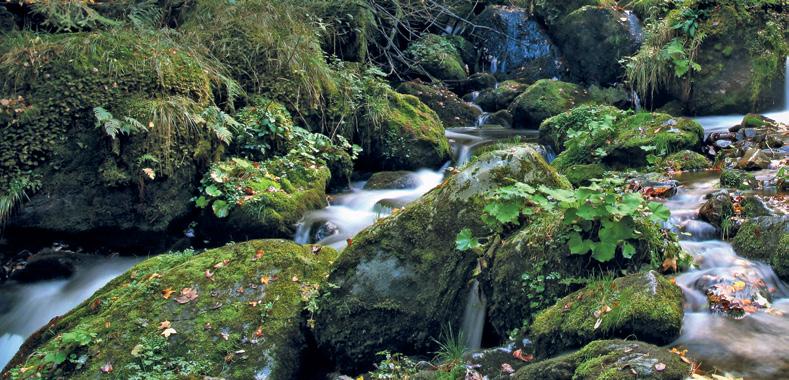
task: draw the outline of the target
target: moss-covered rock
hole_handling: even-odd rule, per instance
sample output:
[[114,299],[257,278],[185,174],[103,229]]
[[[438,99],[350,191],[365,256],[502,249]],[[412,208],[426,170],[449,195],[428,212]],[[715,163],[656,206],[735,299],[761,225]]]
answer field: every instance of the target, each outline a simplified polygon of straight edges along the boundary
[[542,158],[533,148],[522,146],[482,155],[466,168],[420,199],[391,216],[380,220],[357,235],[338,262],[329,280],[337,287],[328,291],[318,314],[316,336],[317,342],[341,368],[350,372],[366,369],[375,361],[376,353],[385,350],[410,354],[427,354],[436,348],[432,338],[437,338],[443,325],[459,326],[477,258],[472,252],[460,252],[455,249],[455,237],[462,228],[469,228],[479,233],[486,228],[481,220],[484,194],[514,179],[528,183],[559,187],[570,186]]
[[588,185],[592,179],[602,179],[607,171],[608,169],[605,165],[598,163],[592,164],[579,164],[567,166],[561,169],[560,173],[564,175],[573,186],[581,186]]
[[620,278],[613,281],[602,280],[590,283],[583,289],[560,300],[556,304],[537,315],[530,327],[529,334],[534,343],[536,354],[540,357],[548,357],[572,348],[579,348],[596,339],[625,338],[632,336],[639,340],[660,345],[669,343],[679,336],[683,317],[682,294],[680,288],[655,272],[650,271]]
[[528,128],[537,129],[544,120],[576,107],[586,102],[592,101],[587,91],[581,86],[570,83],[547,79],[538,81],[527,88],[524,92],[517,96],[509,107],[509,111],[513,116],[513,128]]
[[737,253],[745,257],[762,261],[770,264],[777,275],[784,281],[789,281],[789,216],[764,216],[748,219],[742,224],[734,240],[733,244]]
[[[332,248],[303,246],[285,240],[264,240],[230,245],[197,254],[186,252],[161,255],[144,261],[111,282],[78,307],[62,317],[54,320],[31,337],[8,367],[9,373],[18,378],[35,378],[40,373],[46,378],[92,379],[111,369],[111,376],[119,378],[201,378],[205,377],[293,379],[306,369],[299,361],[307,344],[305,333],[308,323],[302,315],[310,299],[316,295],[337,254]],[[78,366],[68,360],[61,362],[58,355],[72,355],[83,363]]]
[[542,0],[535,0],[533,3],[534,13],[544,21],[548,25],[554,25],[565,16],[586,5],[597,5],[601,2],[598,0],[570,0],[564,1]]
[[434,168],[438,167],[450,159],[450,149],[448,141],[444,134],[444,128],[437,114],[415,96],[389,91],[385,95],[388,101],[386,109],[380,117],[379,126],[373,125],[363,126],[372,133],[370,147],[362,152],[362,159],[358,161],[361,166],[371,169],[396,170],[410,170],[427,167]]
[[411,81],[400,84],[396,90],[401,93],[415,96],[437,113],[446,128],[474,126],[481,112],[478,108],[473,107],[462,100],[454,93],[443,87],[428,85],[420,81]]
[[699,208],[699,215],[701,219],[708,222],[716,227],[720,228],[725,220],[734,215],[734,207],[732,199],[727,191],[723,190],[710,194],[708,200]]
[[638,48],[641,36],[636,34],[629,22],[629,15],[613,7],[601,7],[593,5],[586,5],[562,17],[551,29],[557,44],[563,52],[573,78],[578,81],[605,85],[618,82],[624,74],[624,69],[620,63],[621,59],[634,53]]
[[514,80],[508,80],[498,84],[495,88],[488,89],[481,91],[476,99],[473,99],[475,103],[479,105],[484,110],[488,112],[493,112],[508,108],[518,95],[519,95],[529,87],[528,85],[522,82]]
[[373,174],[365,184],[364,188],[370,190],[397,189],[413,189],[419,187],[420,183],[419,179],[413,172],[405,171],[393,171],[391,172],[378,172]]
[[238,241],[266,237],[280,237],[285,238],[293,236],[296,224],[307,211],[327,206],[325,190],[331,175],[328,168],[324,165],[292,155],[289,155],[259,163],[237,158],[215,163],[202,180],[201,195],[196,202],[198,207],[206,208],[199,227],[200,232],[205,236],[222,241],[234,240]]
[[688,150],[684,150],[672,154],[666,157],[662,162],[662,167],[675,171],[684,171],[705,170],[710,168],[712,164],[706,156],[696,152]]
[[496,77],[489,73],[481,73],[475,73],[471,75],[466,79],[461,81],[454,81],[447,84],[452,91],[461,96],[477,91],[481,91],[487,89],[496,87],[497,80]]
[[313,1],[307,2],[308,6],[320,17],[325,29],[321,43],[323,49],[329,53],[347,61],[364,62],[368,56],[368,47],[377,36],[377,22],[374,13],[368,3],[358,0],[342,0],[338,1]]
[[720,183],[722,187],[744,190],[758,188],[758,182],[753,175],[744,171],[733,169],[725,169],[721,172]]
[[462,80],[467,78],[467,71],[460,52],[456,46],[451,40],[446,37],[433,34],[428,34],[416,42],[409,46],[406,52],[426,73],[435,78],[441,80]]
[[[116,29],[89,33],[43,34],[16,32],[5,35],[0,43],[3,52],[0,76],[7,78],[0,90],[0,98],[12,98],[20,102],[0,130],[0,193],[4,193],[9,183],[23,177],[40,184],[41,193],[27,192],[31,200],[11,222],[12,228],[45,230],[59,233],[76,234],[99,230],[106,231],[99,236],[126,242],[165,231],[171,223],[189,213],[189,203],[201,163],[210,160],[213,152],[221,152],[222,146],[213,129],[218,120],[202,113],[214,109],[214,94],[223,94],[225,84],[216,68],[196,52],[188,51],[175,41],[151,31]],[[30,54],[39,58],[31,65]]]
[[614,107],[607,106],[587,105],[583,105],[572,109],[570,112],[564,112],[547,119],[540,124],[539,131],[540,132],[539,139],[540,143],[550,146],[555,152],[559,153],[565,150],[565,143],[568,138],[568,132],[574,130],[583,130],[588,124],[611,118],[618,119],[623,115],[622,111]]
[[[488,298],[488,314],[490,322],[500,336],[506,336],[511,331],[528,325],[537,313],[588,282],[594,280],[595,273],[609,273],[616,276],[623,269],[632,271],[655,262],[662,262],[663,257],[677,257],[680,250],[675,238],[666,238],[658,226],[644,218],[635,219],[636,229],[642,233],[633,241],[637,251],[629,260],[619,256],[607,263],[592,262],[586,255],[571,255],[568,240],[572,227],[563,223],[561,215],[545,213],[540,215],[523,228],[505,239],[504,244],[497,250],[489,273],[486,291]],[[590,327],[594,325],[595,320],[591,318]]]
[[[698,150],[703,139],[703,129],[696,121],[685,118],[676,118],[666,114],[653,113],[605,112],[592,113],[578,109],[569,112],[583,112],[577,119],[586,120],[586,124],[576,124],[578,129],[572,128],[575,132],[574,137],[564,142],[565,150],[559,154],[553,164],[561,170],[572,165],[600,163],[613,168],[635,168],[648,165],[647,157],[651,155],[660,158],[677,151],[686,150]],[[562,137],[562,133],[546,129],[546,136]]]
[[667,350],[650,344],[636,341],[614,340],[598,340],[590,343],[579,351],[529,365],[519,370],[513,375],[513,379],[520,380],[563,380],[567,379],[590,380],[627,380],[635,378],[653,380],[683,380],[688,376],[691,370],[690,366],[682,361],[679,355],[674,354]]

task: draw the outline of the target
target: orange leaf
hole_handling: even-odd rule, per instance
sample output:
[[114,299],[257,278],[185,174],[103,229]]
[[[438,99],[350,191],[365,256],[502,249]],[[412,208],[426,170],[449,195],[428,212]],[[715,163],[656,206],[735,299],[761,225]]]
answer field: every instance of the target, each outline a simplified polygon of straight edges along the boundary
[[171,288],[166,288],[161,291],[162,295],[164,299],[169,299],[171,296],[175,291]]
[[174,300],[180,304],[185,304],[197,298],[198,297],[198,293],[195,289],[191,288],[184,288],[180,291],[180,295],[175,298],[176,299]]
[[526,362],[530,362],[534,360],[534,356],[531,354],[524,354],[521,349],[517,350],[513,352],[513,357],[519,360]]

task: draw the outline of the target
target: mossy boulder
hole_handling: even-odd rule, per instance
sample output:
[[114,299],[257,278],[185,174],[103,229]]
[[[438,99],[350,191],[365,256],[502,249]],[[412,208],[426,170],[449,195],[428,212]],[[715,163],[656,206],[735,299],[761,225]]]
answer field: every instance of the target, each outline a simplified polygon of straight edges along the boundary
[[[576,124],[578,129],[572,128],[576,133],[574,137],[563,142],[565,150],[559,154],[553,163],[560,171],[572,165],[600,163],[612,168],[636,168],[646,166],[648,156],[660,158],[677,151],[686,150],[696,150],[700,148],[704,135],[703,128],[696,121],[685,118],[676,118],[666,114],[640,112],[642,113],[618,112],[611,110],[605,112],[585,113],[591,117],[580,116],[578,120],[585,120],[585,124]],[[554,131],[550,132],[555,140],[567,135],[568,131],[560,132]],[[584,112],[577,109],[569,112]]]
[[487,89],[480,92],[476,99],[472,100],[481,107],[484,111],[493,112],[508,108],[516,98],[519,95],[529,87],[529,85],[516,80],[508,80],[498,84],[495,88]]
[[723,190],[711,194],[705,203],[699,208],[699,217],[703,220],[708,222],[716,227],[720,228],[725,220],[734,215],[734,206],[732,198],[727,191]]
[[388,101],[387,109],[379,116],[380,122],[367,121],[364,128],[372,132],[370,146],[363,151],[359,164],[367,169],[380,170],[412,170],[422,168],[437,168],[450,159],[450,147],[444,133],[444,128],[437,114],[415,96],[389,91],[384,95]]
[[569,349],[579,348],[597,339],[626,338],[632,336],[641,341],[661,345],[670,343],[679,336],[683,317],[682,292],[679,287],[655,272],[651,271],[631,275],[611,281],[602,280],[590,283],[583,289],[560,300],[556,304],[537,315],[529,329],[529,336],[533,341],[537,357],[548,357]]
[[721,172],[720,181],[721,187],[744,190],[758,188],[758,182],[752,174],[741,170],[733,169],[725,169]]
[[345,61],[364,62],[368,56],[368,45],[374,43],[374,39],[378,38],[377,31],[377,23],[374,12],[366,2],[359,0],[341,0],[339,1],[314,1],[308,2],[308,6],[320,17],[326,29],[325,33],[321,33],[322,38],[321,45],[325,51]]
[[489,5],[473,21],[476,27],[473,33],[473,38],[485,55],[484,69],[491,72],[501,79],[516,78],[529,82],[535,81],[539,79],[557,77],[562,75],[560,64],[561,59],[559,51],[552,41],[547,32],[536,18],[532,17],[528,9],[510,5]]
[[602,7],[594,5],[586,5],[569,13],[558,21],[551,29],[557,44],[563,53],[572,76],[576,81],[606,85],[618,82],[624,74],[624,70],[620,60],[636,52],[639,46],[641,36],[636,33],[628,20],[631,16],[613,7]]
[[462,96],[477,91],[481,91],[490,88],[495,88],[497,81],[496,77],[489,73],[482,73],[475,73],[471,75],[466,79],[461,81],[454,81],[447,84],[449,88],[457,94]]
[[710,168],[712,164],[708,158],[700,153],[688,150],[684,150],[668,155],[662,162],[662,167],[675,171],[692,171],[705,170]]
[[564,1],[542,0],[535,0],[533,3],[534,13],[545,22],[549,26],[557,24],[563,17],[586,5],[598,5],[601,0],[570,0]]
[[468,74],[459,49],[452,42],[449,38],[433,34],[428,34],[409,46],[406,52],[424,71],[428,75],[440,80],[461,80],[466,79]]
[[196,202],[198,207],[205,208],[203,217],[199,224],[199,230],[203,236],[221,241],[276,237],[287,238],[293,236],[298,221],[307,211],[327,206],[325,191],[331,175],[328,168],[324,165],[292,155],[288,155],[259,163],[237,158],[215,163],[204,176],[201,188],[201,195]]
[[[787,29],[786,15],[763,7],[751,7],[746,10],[732,1],[709,10],[709,16],[701,22],[699,30],[707,34],[698,50],[696,60],[703,70],[694,74],[691,90],[688,95],[679,88],[673,88],[672,93],[675,97],[684,101],[688,110],[694,114],[708,115],[746,113],[781,106],[783,86],[782,74],[785,66],[785,58],[789,52],[789,44],[786,37]],[[674,17],[679,17],[680,10],[674,10]]]
[[[675,238],[666,238],[658,225],[642,217],[634,219],[636,229],[642,233],[633,242],[637,252],[628,260],[619,254],[610,262],[602,263],[592,260],[588,256],[570,254],[569,235],[574,229],[563,222],[562,215],[554,213],[545,213],[539,215],[526,226],[504,239],[502,246],[498,248],[487,276],[486,291],[488,298],[488,317],[498,336],[506,336],[510,331],[527,326],[540,311],[552,305],[559,299],[578,289],[584,284],[594,280],[594,273],[608,273],[615,276],[623,271],[636,271],[655,262],[662,262],[664,257],[677,257],[680,250]],[[592,319],[589,326],[593,326],[596,320]]]
[[581,130],[591,123],[599,122],[601,120],[621,117],[622,111],[614,107],[608,106],[586,105],[582,105],[574,108],[568,112],[564,112],[543,121],[539,127],[539,143],[550,146],[555,152],[559,153],[565,150],[565,144],[568,138],[568,132],[574,130]]
[[476,125],[477,119],[481,113],[479,109],[465,102],[454,93],[444,87],[428,85],[420,81],[411,81],[400,84],[396,90],[401,93],[415,96],[433,110],[439,116],[445,128],[458,127],[467,127]]
[[[41,192],[27,191],[30,200],[10,222],[10,229],[33,230],[72,235],[102,230],[90,238],[113,240],[124,244],[156,237],[190,212],[190,201],[202,163],[212,160],[212,153],[222,151],[223,145],[210,126],[218,120],[200,116],[207,110],[215,110],[214,95],[224,94],[224,83],[216,68],[195,53],[183,48],[175,41],[154,32],[116,29],[86,33],[50,34],[15,32],[4,35],[0,43],[3,52],[0,76],[7,78],[0,90],[0,98],[10,98],[19,103],[0,129],[0,193],[5,193],[9,184],[22,178],[37,185]],[[30,53],[42,59],[35,64],[29,62]]]
[[637,341],[613,340],[599,340],[590,343],[579,351],[531,364],[517,371],[512,378],[518,380],[563,380],[567,379],[590,380],[627,380],[635,378],[653,380],[682,380],[688,377],[691,371],[690,365],[683,362],[679,356],[663,348]]
[[368,190],[399,189],[414,189],[420,186],[420,180],[413,172],[405,171],[394,171],[390,172],[378,172],[373,174],[365,184],[364,188]]
[[[7,373],[18,378],[36,378],[39,373],[48,378],[92,379],[111,370],[109,376],[117,378],[199,378],[208,377],[290,379],[297,378],[308,367],[300,364],[307,345],[308,320],[303,314],[309,298],[315,297],[338,253],[328,247],[302,246],[286,240],[262,240],[224,246],[198,254],[190,252],[164,254],[144,261],[111,282],[69,313],[52,321],[29,339],[7,368]],[[67,360],[60,363],[57,356],[73,354],[83,363],[78,366]]]
[[529,86],[526,90],[515,98],[508,110],[513,116],[513,127],[537,129],[544,120],[569,110],[586,102],[592,101],[587,91],[582,87],[576,84],[547,79],[542,79]]
[[746,220],[740,227],[734,240],[733,244],[737,253],[745,257],[765,262],[771,265],[776,274],[784,281],[789,281],[789,216],[763,216]]
[[579,164],[567,166],[561,169],[560,173],[566,177],[573,186],[584,186],[590,184],[592,179],[603,179],[608,169],[605,165],[598,163],[594,163],[592,164]]
[[536,185],[542,184],[552,187],[570,186],[542,158],[536,150],[525,145],[482,155],[467,167],[421,198],[390,217],[380,219],[372,226],[358,234],[337,263],[328,281],[337,286],[326,293],[317,318],[316,340],[341,369],[350,372],[359,372],[374,364],[378,351],[387,350],[409,354],[428,354],[436,349],[433,338],[437,338],[443,325],[459,326],[477,259],[474,253],[456,251],[454,238],[462,228],[469,228],[479,233],[486,228],[481,219],[485,193],[513,179]]

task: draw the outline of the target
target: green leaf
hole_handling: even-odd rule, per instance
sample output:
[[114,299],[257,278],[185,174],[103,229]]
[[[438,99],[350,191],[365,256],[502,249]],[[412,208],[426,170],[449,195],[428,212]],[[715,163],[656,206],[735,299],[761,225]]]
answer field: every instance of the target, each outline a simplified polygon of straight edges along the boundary
[[199,196],[195,201],[195,203],[196,207],[201,208],[205,208],[208,204],[208,200],[203,196]]
[[205,193],[210,196],[213,197],[218,197],[222,195],[222,191],[217,188],[217,187],[213,185],[210,185],[205,188]]
[[584,204],[576,211],[576,215],[581,218],[585,220],[595,220],[599,215],[600,217],[599,209],[590,204]]
[[583,239],[578,232],[573,232],[570,236],[568,243],[570,249],[570,253],[579,255],[582,254],[586,254],[592,248],[593,242],[587,239]]
[[216,200],[212,205],[212,209],[215,215],[219,218],[223,218],[228,216],[229,212],[229,206],[227,202],[223,200]]
[[625,258],[629,259],[633,257],[636,253],[636,249],[633,245],[628,242],[624,242],[622,246],[622,254]]
[[647,205],[651,212],[650,219],[657,224],[661,224],[669,219],[670,215],[670,210],[666,206],[661,203],[655,202],[651,202]]
[[485,206],[484,211],[494,217],[501,223],[504,224],[515,222],[520,214],[520,208],[518,202],[514,201],[508,201],[500,202],[496,201]]
[[616,249],[617,245],[612,243],[604,242],[600,242],[595,244],[592,248],[592,257],[596,260],[600,262],[607,262],[611,260],[615,257]]
[[473,237],[472,231],[468,228],[464,228],[457,234],[455,242],[456,248],[459,251],[465,251],[473,249],[480,247],[479,240]]
[[52,364],[59,365],[66,361],[67,356],[65,352],[57,351],[55,352],[50,352],[45,355],[44,361],[50,363],[54,363]]

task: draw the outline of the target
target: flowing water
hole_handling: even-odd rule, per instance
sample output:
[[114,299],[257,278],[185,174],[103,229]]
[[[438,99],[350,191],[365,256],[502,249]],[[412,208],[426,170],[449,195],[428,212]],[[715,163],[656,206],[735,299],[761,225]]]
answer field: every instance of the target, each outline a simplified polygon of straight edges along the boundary
[[31,284],[6,283],[0,289],[0,368],[4,367],[20,347],[25,339],[56,316],[64,314],[85,300],[107,283],[133,266],[140,258],[126,258],[118,257],[97,259],[81,264],[72,277],[63,280],[43,281]]

